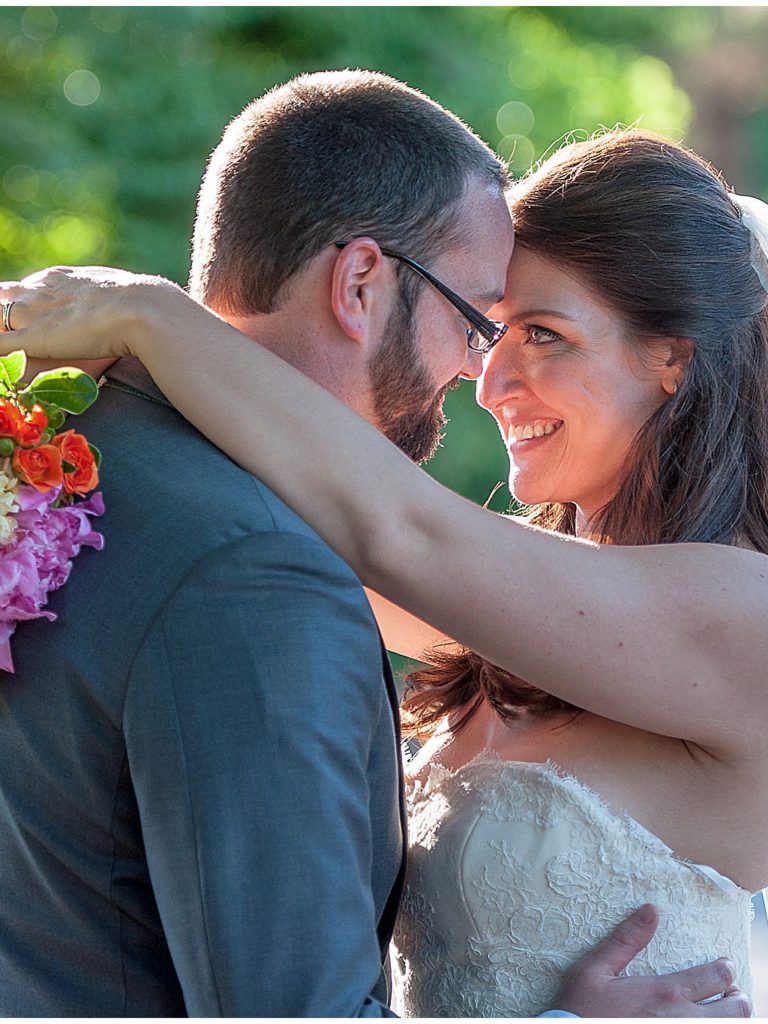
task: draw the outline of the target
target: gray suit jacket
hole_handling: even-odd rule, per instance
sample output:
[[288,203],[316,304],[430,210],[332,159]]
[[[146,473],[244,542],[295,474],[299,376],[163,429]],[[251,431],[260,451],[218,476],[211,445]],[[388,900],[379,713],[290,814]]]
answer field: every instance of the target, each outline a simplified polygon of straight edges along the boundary
[[4,1016],[387,1016],[381,967],[402,882],[404,823],[399,773],[396,700],[391,675],[369,606],[353,572],[263,484],[238,468],[173,410],[138,363],[124,359],[112,369],[98,404],[75,423],[104,452],[105,551],[80,554],[68,585],[49,602],[59,621],[22,623],[12,641],[17,674],[0,676],[0,1014]]

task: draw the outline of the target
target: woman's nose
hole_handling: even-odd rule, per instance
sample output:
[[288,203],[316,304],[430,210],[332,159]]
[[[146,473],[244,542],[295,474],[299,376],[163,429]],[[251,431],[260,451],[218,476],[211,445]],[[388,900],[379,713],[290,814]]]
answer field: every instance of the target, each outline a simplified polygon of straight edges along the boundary
[[478,379],[476,399],[480,406],[491,412],[501,404],[503,400],[521,389],[524,385],[519,368],[511,358],[511,352],[506,339],[502,339],[483,359],[482,371]]

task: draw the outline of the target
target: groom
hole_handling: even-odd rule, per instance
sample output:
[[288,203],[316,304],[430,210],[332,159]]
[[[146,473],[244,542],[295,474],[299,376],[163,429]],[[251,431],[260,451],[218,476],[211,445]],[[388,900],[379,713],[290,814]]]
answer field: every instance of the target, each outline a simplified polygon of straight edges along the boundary
[[[402,885],[404,828],[395,690],[371,611],[353,573],[261,483],[240,470],[181,419],[137,363],[125,359],[112,366],[100,402],[84,417],[83,430],[104,452],[105,552],[80,558],[70,581],[51,601],[57,624],[25,623],[13,641],[17,675],[0,680],[0,1012],[8,1016],[387,1016],[382,968]],[[477,377],[481,358],[467,347],[464,315],[398,257],[416,256],[482,311],[500,297],[514,238],[503,195],[505,172],[495,156],[458,121],[427,98],[384,76],[353,71],[302,77],[256,101],[231,124],[212,158],[200,193],[191,276],[192,293],[245,333],[304,370],[374,423],[414,459],[426,459],[438,440],[443,394],[460,377]],[[558,1004],[583,1015],[703,1015],[692,1001],[727,989],[730,978],[722,964],[664,978],[616,978],[653,932],[653,921],[636,917],[627,923],[572,974]]]

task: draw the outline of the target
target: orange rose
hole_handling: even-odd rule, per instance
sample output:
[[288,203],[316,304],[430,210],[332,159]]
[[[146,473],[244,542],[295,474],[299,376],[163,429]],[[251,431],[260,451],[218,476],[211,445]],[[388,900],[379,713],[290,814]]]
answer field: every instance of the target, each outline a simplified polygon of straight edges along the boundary
[[53,445],[42,445],[35,448],[23,449],[18,447],[13,456],[13,465],[14,469],[21,480],[32,485],[35,489],[41,492],[46,492],[63,482],[62,456],[58,448]]
[[10,437],[16,440],[19,425],[21,418],[19,411],[15,405],[2,398],[0,401],[0,437]]
[[83,496],[98,485],[99,479],[95,459],[84,436],[76,433],[72,429],[54,437],[53,443],[60,452],[63,460],[74,465],[76,469],[63,473],[63,485],[66,492]]
[[16,439],[23,447],[31,447],[38,444],[43,433],[48,426],[48,419],[40,404],[35,404],[26,414],[23,418],[19,415],[18,425],[16,433]]

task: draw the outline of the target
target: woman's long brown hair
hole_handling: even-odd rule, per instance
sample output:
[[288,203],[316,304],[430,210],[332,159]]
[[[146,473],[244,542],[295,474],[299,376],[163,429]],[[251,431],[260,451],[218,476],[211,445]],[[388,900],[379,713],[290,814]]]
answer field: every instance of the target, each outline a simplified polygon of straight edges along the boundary
[[[603,541],[628,545],[692,542],[746,544],[768,554],[768,325],[766,294],[752,265],[751,238],[721,178],[695,154],[652,134],[628,128],[564,147],[512,189],[511,205],[518,243],[568,270],[621,317],[634,344],[661,337],[689,339],[693,348],[681,388],[641,427],[628,456],[623,483],[598,517],[597,532]],[[530,685],[467,650],[457,653],[435,650],[429,666],[410,675],[402,712],[406,732],[425,737],[447,713],[460,711],[455,727],[461,728],[485,697],[502,718],[513,719],[523,711],[545,713],[574,706]],[[546,529],[575,534],[574,506],[547,503],[527,510],[527,520]]]

